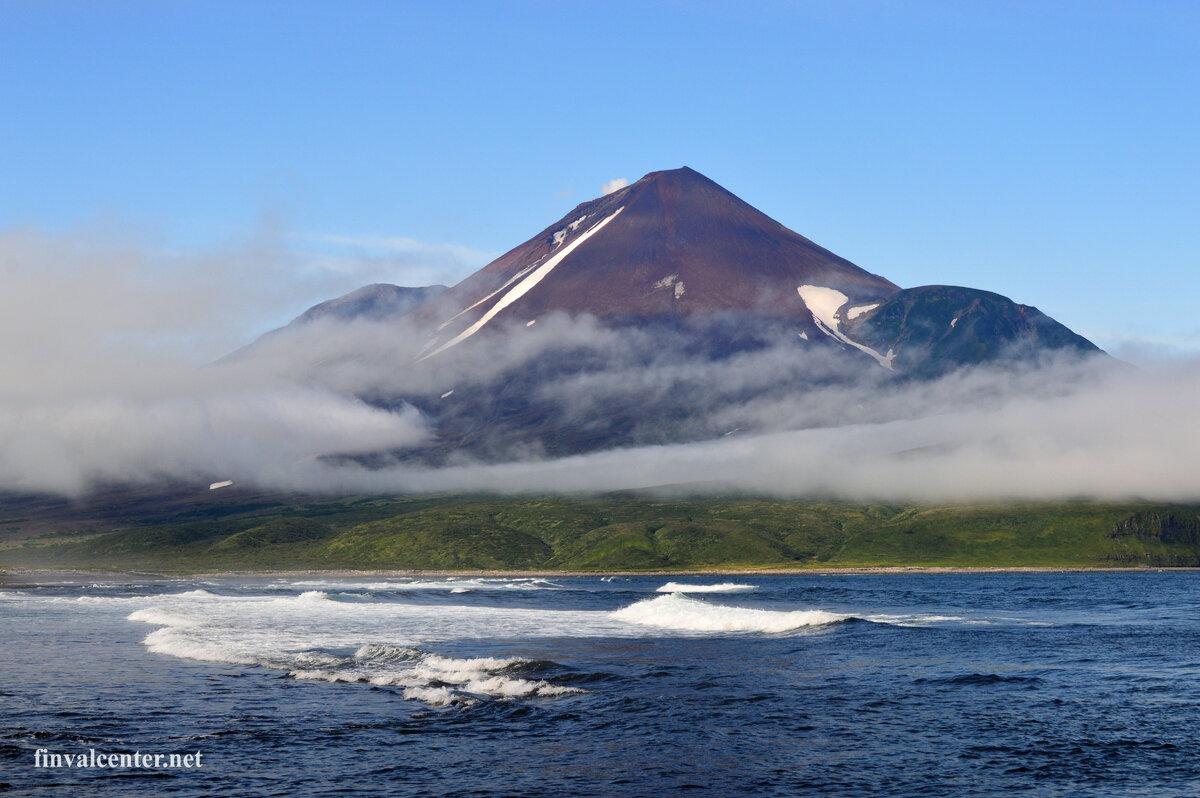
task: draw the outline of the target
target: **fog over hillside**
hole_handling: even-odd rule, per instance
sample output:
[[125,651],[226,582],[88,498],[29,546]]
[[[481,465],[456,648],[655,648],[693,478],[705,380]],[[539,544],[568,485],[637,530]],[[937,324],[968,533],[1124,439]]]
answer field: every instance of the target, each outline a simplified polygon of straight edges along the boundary
[[[966,369],[930,382],[903,380],[869,362],[850,368],[830,350],[769,347],[710,360],[664,331],[608,330],[591,318],[553,315],[417,363],[424,337],[402,323],[317,320],[292,337],[271,339],[247,357],[213,364],[228,336],[270,300],[269,282],[244,278],[257,262],[254,251],[179,264],[170,280],[150,250],[34,234],[0,236],[0,329],[7,344],[0,351],[0,489],[76,493],[107,481],[233,480],[266,488],[347,492],[494,490],[509,493],[584,492],[685,484],[698,491],[745,491],[786,497],[824,495],[858,499],[976,500],[1011,497],[1196,499],[1200,444],[1195,397],[1200,394],[1200,364],[1182,361],[1143,371],[1108,361],[1062,357],[1020,367]],[[655,437],[663,419],[632,420],[630,435],[642,444],[561,459],[514,439],[498,439],[485,461],[474,455],[450,455],[434,468],[405,457],[435,436],[420,405],[470,394],[516,367],[543,364],[565,352],[594,366],[585,374],[561,373],[540,386],[539,399],[584,431],[607,409],[660,399],[682,411],[668,419],[684,443],[662,445]],[[376,397],[414,396],[412,403],[371,404]]]

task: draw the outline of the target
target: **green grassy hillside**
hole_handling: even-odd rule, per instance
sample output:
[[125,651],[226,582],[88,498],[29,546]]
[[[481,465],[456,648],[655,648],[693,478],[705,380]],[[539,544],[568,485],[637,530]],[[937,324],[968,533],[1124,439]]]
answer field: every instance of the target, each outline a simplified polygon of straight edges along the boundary
[[644,498],[567,499],[514,499],[445,497],[415,500],[369,498],[255,507],[244,512],[95,533],[43,535],[0,544],[0,567],[133,569],[177,572],[226,570],[347,569],[404,569],[621,570],[907,566],[1018,567],[1200,566],[1200,520],[1195,507],[1142,504],[1065,503],[914,507],[841,503],[718,499],[662,501]]

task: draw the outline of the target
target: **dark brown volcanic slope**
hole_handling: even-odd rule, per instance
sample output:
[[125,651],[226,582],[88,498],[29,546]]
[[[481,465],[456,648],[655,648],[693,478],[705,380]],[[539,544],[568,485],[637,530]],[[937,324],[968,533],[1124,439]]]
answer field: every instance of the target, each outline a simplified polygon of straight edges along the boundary
[[858,267],[778,223],[694,170],[687,167],[650,173],[628,187],[576,207],[571,213],[446,292],[430,308],[442,326],[426,353],[441,351],[471,336],[486,325],[509,322],[527,323],[551,311],[611,318],[685,317],[730,311],[751,311],[763,316],[789,319],[819,335],[796,288],[807,283],[836,289],[855,302],[877,301],[897,292],[896,284]]

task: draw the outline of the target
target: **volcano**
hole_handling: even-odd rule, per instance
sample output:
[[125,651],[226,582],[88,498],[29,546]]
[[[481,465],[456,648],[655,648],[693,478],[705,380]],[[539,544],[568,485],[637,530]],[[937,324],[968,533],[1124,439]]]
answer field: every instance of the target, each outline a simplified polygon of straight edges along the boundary
[[1037,310],[988,291],[954,286],[926,286],[907,290],[825,249],[759,211],[703,175],[686,167],[650,173],[631,185],[581,205],[550,226],[442,294],[418,312],[431,331],[418,359],[435,358],[486,330],[533,324],[551,312],[596,318],[608,326],[666,325],[686,328],[716,353],[770,342],[773,337],[792,336],[812,346],[835,346],[851,358],[868,358],[884,368],[914,376],[939,376],[961,367],[1002,359],[1030,359],[1050,351],[1098,352],[1093,344]]
[[433,356],[467,340],[490,324],[518,321],[527,324],[550,312],[591,316],[617,324],[652,318],[696,318],[730,313],[796,321],[798,332],[819,337],[821,321],[808,304],[828,305],[826,294],[801,291],[802,286],[821,287],[860,305],[877,302],[898,292],[896,285],[849,262],[777,222],[696,171],[687,167],[650,173],[632,185],[578,206],[563,218],[449,290],[438,303],[439,309],[454,311],[443,320],[423,356]]
[[[422,290],[373,286],[321,305],[286,328],[274,343],[286,349],[288,333],[308,336],[303,352],[321,351],[323,374],[372,378],[369,386],[337,386],[381,407],[416,406],[429,422],[434,442],[414,455],[440,463],[462,455],[497,460],[519,454],[566,455],[616,446],[672,443],[767,428],[845,423],[836,412],[806,409],[805,398],[840,386],[845,396],[833,405],[851,408],[888,382],[933,379],[965,367],[993,364],[1035,364],[1047,357],[1096,355],[1096,346],[1036,309],[988,291],[958,286],[903,288],[815,244],[688,167],[650,173],[633,184],[584,204],[453,287]],[[332,351],[333,323],[356,325],[345,350]],[[373,337],[364,340],[362,321],[372,322]],[[784,408],[771,416],[762,407]]]

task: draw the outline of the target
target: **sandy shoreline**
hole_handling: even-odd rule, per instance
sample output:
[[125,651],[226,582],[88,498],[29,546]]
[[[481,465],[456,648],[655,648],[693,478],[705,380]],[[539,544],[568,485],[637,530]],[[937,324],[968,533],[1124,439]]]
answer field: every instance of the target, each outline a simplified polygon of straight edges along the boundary
[[482,570],[345,570],[230,571],[183,573],[73,569],[0,569],[0,589],[15,589],[90,580],[125,580],[258,579],[294,579],[317,578],[345,579],[362,578],[540,578],[563,577],[701,577],[834,575],[962,574],[1014,573],[1122,573],[1189,572],[1200,571],[1198,567],[1100,567],[1090,566],[960,567],[878,566],[874,567],[813,568],[767,568],[687,570],[624,571]]

